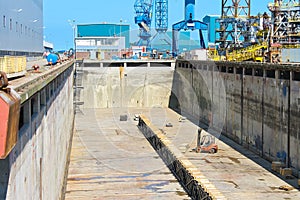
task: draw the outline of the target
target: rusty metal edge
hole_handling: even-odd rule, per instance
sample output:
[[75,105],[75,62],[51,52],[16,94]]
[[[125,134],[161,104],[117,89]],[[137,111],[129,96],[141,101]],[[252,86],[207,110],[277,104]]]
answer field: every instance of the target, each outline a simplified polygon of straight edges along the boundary
[[11,88],[18,92],[21,97],[21,104],[22,104],[32,96],[43,88],[58,76],[74,64],[74,60],[49,70],[43,73],[41,73],[41,75],[31,80],[29,80],[22,84],[17,86],[11,86]]

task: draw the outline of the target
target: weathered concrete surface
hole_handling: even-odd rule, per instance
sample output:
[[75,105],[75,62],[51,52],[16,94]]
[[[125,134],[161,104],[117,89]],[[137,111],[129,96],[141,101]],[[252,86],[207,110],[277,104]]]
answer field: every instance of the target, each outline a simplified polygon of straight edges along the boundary
[[[73,140],[66,193],[64,199],[149,199],[189,199],[185,192],[142,134],[138,130],[136,121],[133,121],[133,114],[128,114],[128,121],[119,121],[119,115],[116,115],[112,109],[84,109],[76,115],[76,132]],[[142,111],[135,110],[127,112],[131,113],[138,113]]]
[[[25,77],[21,80],[14,81],[12,87],[20,88],[19,93],[26,93],[27,89],[34,92],[24,96],[21,113],[20,127],[18,141],[12,152],[6,160],[0,160],[0,164],[1,174],[0,178],[1,188],[0,199],[59,199],[61,195],[67,159],[68,150],[73,129],[73,118],[74,114],[73,107],[73,63],[69,62],[52,70],[53,74],[46,75],[42,73],[38,74],[33,74],[31,78]],[[65,67],[65,72],[57,73],[56,69]],[[30,84],[23,87],[24,81],[30,81]],[[37,81],[33,80],[39,76],[43,76]],[[49,76],[53,76],[51,81]],[[39,82],[43,80],[46,82]]]
[[82,85],[85,87],[81,94],[81,99],[84,103],[83,108],[100,108],[123,107],[151,107],[155,106],[164,107],[168,107],[168,103],[171,92],[173,73],[175,71],[168,67],[156,67],[152,68],[142,67],[126,67],[121,74],[119,67],[105,68],[96,68],[84,67],[83,72]]
[[[219,140],[216,140],[220,150],[215,154],[199,153],[195,153],[192,149],[196,147],[196,138],[198,126],[188,121],[182,122],[178,122],[179,115],[170,109],[165,110],[167,121],[172,123],[174,127],[156,126],[152,124],[148,126],[161,142],[160,147],[154,146],[161,154],[165,154],[164,158],[168,157],[168,149],[170,149],[173,155],[182,163],[191,163],[185,164],[187,172],[193,176],[197,181],[211,196],[223,194],[226,199],[268,199],[272,200],[281,199],[300,199],[300,191],[285,182],[254,162],[262,159],[243,148],[241,150],[246,155],[243,155],[231,147]],[[172,169],[176,160],[164,160]],[[290,187],[290,191],[279,190],[280,185]],[[183,179],[185,175],[178,173],[179,179]],[[149,117],[149,113],[145,112],[144,115]],[[140,130],[151,131],[143,128]],[[181,170],[175,170],[175,172],[181,172]]]
[[300,95],[299,66],[263,65],[252,63],[221,63],[194,61],[179,61],[175,70],[172,91],[178,100],[171,99],[170,105],[173,109],[178,110],[194,119],[202,125],[204,124],[212,129],[216,129],[220,134],[221,132],[261,156],[271,161],[280,160],[293,169],[294,175],[298,175],[300,171],[300,125],[299,104]]

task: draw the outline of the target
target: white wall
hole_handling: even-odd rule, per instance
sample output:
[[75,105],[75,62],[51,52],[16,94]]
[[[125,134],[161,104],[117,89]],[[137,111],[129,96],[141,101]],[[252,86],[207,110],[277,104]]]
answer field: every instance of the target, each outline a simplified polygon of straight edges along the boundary
[[[11,51],[39,52],[43,52],[43,0],[0,0],[0,50]],[[10,28],[10,18],[12,22]],[[21,24],[22,26],[22,32],[21,29]]]

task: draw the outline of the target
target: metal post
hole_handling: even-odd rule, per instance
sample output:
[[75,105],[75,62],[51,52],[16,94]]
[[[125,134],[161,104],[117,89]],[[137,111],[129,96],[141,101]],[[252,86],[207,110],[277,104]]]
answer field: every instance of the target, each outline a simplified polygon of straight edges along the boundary
[[[121,42],[122,34],[121,36],[122,28],[121,30],[122,26],[122,19],[120,19],[120,41],[119,39],[120,43],[119,42],[121,48]],[[122,58],[122,49],[120,49],[120,58]]]
[[[74,58],[76,61],[76,25],[74,25],[73,28],[73,33],[74,47]],[[73,21],[75,21],[74,19]]]
[[73,38],[74,52],[74,59],[76,59],[76,29],[75,20],[74,19],[72,20],[68,20],[69,23],[73,30]]
[[199,153],[201,149],[201,143],[200,145],[201,139],[201,133],[202,129],[200,127],[198,130],[197,141],[197,143],[196,152]]

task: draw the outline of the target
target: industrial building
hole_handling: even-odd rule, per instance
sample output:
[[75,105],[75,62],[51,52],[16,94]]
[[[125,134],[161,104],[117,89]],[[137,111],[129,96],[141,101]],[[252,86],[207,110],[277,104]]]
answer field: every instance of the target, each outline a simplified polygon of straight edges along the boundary
[[11,1],[0,0],[0,11],[1,15],[0,28],[0,56],[9,55],[14,55],[38,56],[42,55],[43,49],[43,0],[31,0],[25,1],[9,0]]
[[76,28],[76,36],[75,40],[76,44],[76,58],[93,59],[110,59],[116,57],[122,57],[121,51],[127,48],[129,48],[130,34],[129,35],[130,26],[126,24],[116,24],[101,23],[97,24],[78,24]]

